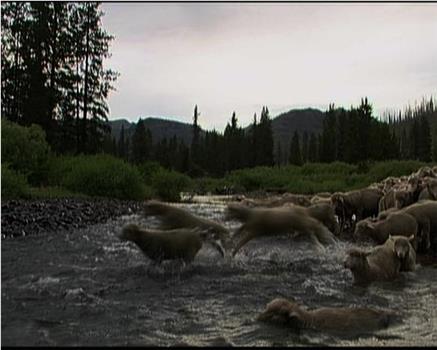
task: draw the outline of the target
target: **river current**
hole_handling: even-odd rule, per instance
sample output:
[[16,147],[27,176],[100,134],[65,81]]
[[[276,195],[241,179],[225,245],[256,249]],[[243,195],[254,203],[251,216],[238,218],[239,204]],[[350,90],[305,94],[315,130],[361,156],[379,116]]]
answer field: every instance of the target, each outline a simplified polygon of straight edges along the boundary
[[[366,288],[354,286],[351,273],[342,266],[347,251],[354,243],[342,241],[326,250],[325,254],[317,253],[307,241],[284,237],[268,237],[252,240],[232,259],[224,259],[211,247],[204,245],[192,264],[184,266],[176,262],[165,262],[160,266],[153,266],[133,243],[120,241],[116,235],[126,223],[136,223],[149,227],[157,227],[157,219],[131,215],[83,229],[2,240],[2,261],[1,338],[3,346],[123,346],[136,345],[179,346],[183,345],[204,346],[278,346],[313,345],[428,346],[437,344],[437,269],[432,266],[418,266],[415,272],[404,273],[395,282],[375,283]],[[298,333],[286,328],[261,323],[255,320],[268,302],[277,297],[292,298],[310,308],[325,306],[363,306],[392,310],[400,314],[401,320],[388,328],[369,334],[332,334],[305,329]],[[195,204],[178,204],[198,215],[218,221],[234,231],[240,224],[235,221],[224,221],[225,204],[218,201],[204,202]]]

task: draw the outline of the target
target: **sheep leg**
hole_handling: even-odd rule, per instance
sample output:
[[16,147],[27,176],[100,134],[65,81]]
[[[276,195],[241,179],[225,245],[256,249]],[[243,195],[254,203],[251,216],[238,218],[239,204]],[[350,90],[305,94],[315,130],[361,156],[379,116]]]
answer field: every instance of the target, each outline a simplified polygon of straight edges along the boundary
[[311,232],[309,235],[310,239],[311,242],[313,243],[315,248],[318,252],[323,253],[326,251],[325,247],[322,245],[315,234]]
[[256,236],[257,235],[252,232],[248,232],[238,243],[236,247],[234,249],[232,254],[233,258],[239,250],[248,242]]
[[232,238],[234,238],[240,236],[246,228],[246,224],[241,225],[237,230],[236,230],[232,236]]

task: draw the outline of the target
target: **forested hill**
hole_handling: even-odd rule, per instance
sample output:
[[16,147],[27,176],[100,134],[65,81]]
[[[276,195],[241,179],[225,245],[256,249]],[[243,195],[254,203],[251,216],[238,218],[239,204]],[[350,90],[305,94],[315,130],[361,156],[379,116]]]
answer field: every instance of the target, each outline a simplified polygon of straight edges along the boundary
[[[288,145],[295,130],[302,135],[306,130],[309,134],[313,133],[321,133],[324,113],[316,109],[308,108],[307,109],[291,110],[272,119],[272,127],[274,142],[280,141],[282,145]],[[191,142],[192,136],[192,124],[183,123],[178,121],[156,118],[144,118],[145,127],[150,129],[154,143],[164,138],[170,138],[176,135],[178,139],[183,139],[188,146]],[[112,131],[112,135],[118,141],[121,132],[122,124],[129,137],[133,134],[135,123],[131,123],[124,119],[118,119],[109,121]]]
[[[192,124],[189,124],[172,120],[150,117],[149,118],[143,119],[147,130],[147,128],[151,131],[153,143],[157,142],[165,138],[169,139],[175,135],[176,135],[179,140],[182,139],[186,145],[190,145],[193,133]],[[130,122],[124,119],[118,119],[109,121],[112,136],[118,141],[123,126],[128,138],[130,138],[134,132],[136,123]]]
[[305,109],[299,109],[291,110],[276,117],[272,121],[272,129],[275,146],[279,140],[281,145],[287,149],[291,139],[295,131],[302,136],[305,131],[309,134],[313,133],[317,134],[322,132],[324,113],[318,109],[309,108]]

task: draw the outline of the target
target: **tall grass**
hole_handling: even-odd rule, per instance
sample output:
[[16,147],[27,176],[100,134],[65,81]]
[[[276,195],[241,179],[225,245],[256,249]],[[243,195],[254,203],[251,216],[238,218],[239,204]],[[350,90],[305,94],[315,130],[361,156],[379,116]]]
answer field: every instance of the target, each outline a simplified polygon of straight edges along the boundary
[[375,182],[379,182],[389,176],[393,176],[398,177],[404,175],[408,175],[416,171],[421,167],[427,165],[431,166],[436,164],[425,163],[417,161],[388,161],[386,162],[380,162],[370,163],[363,165],[355,165],[339,162],[335,162],[327,164],[323,163],[308,163],[302,166],[295,166],[291,165],[282,167],[259,167],[248,169],[242,169],[231,172],[222,179],[218,181],[209,180],[196,180],[196,183],[204,185],[208,191],[215,192],[218,185],[231,187],[245,191],[268,190],[279,190],[301,194],[312,194],[320,192],[332,192],[353,190],[366,187]]

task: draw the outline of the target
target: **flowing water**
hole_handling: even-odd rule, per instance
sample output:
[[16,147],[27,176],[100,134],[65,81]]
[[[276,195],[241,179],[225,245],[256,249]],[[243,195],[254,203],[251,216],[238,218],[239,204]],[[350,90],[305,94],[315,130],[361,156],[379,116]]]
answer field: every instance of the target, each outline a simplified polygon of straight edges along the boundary
[[[370,345],[437,345],[437,268],[419,265],[415,273],[405,273],[395,282],[373,284],[367,288],[352,286],[352,274],[342,266],[342,262],[351,243],[343,242],[328,248],[325,254],[317,254],[308,242],[282,237],[259,238],[248,243],[233,259],[225,260],[214,250],[206,245],[200,250],[193,263],[185,266],[170,261],[154,267],[133,243],[120,241],[116,236],[124,224],[133,222],[150,227],[157,226],[157,219],[131,215],[107,223],[73,231],[2,240],[2,264],[1,335],[2,345],[97,346],[138,345],[179,346],[183,345],[218,346]],[[397,311],[401,316],[401,320],[388,328],[369,334],[332,334],[306,330],[297,333],[286,328],[259,323],[255,319],[269,301],[278,297],[292,298],[310,308],[325,306],[366,306]],[[240,226],[238,222],[224,220],[224,203],[181,204],[198,215],[219,221],[232,230]]]

